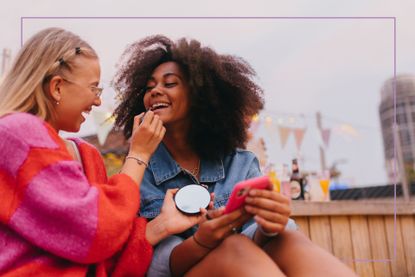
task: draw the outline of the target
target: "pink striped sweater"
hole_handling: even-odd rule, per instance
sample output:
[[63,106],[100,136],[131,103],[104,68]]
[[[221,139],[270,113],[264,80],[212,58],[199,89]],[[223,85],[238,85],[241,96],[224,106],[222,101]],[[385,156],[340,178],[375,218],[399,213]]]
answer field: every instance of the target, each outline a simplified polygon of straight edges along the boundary
[[0,152],[2,156],[0,160],[0,275],[9,276],[82,276],[90,275],[101,276],[143,276],[148,268],[152,254],[152,247],[145,238],[146,219],[135,217],[139,207],[139,189],[130,177],[124,174],[118,174],[108,179],[100,154],[94,147],[79,139],[75,139],[81,154],[83,170],[79,162],[73,160],[59,136],[50,125],[33,115],[22,113],[16,113],[0,118]]

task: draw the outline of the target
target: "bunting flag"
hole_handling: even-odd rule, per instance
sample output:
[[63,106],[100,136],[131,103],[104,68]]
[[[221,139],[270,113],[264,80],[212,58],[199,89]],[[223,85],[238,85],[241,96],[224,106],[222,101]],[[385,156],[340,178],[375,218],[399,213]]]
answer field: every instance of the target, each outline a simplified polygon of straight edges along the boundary
[[358,138],[359,137],[359,133],[352,125],[344,123],[340,127],[340,131],[343,135],[344,134],[348,135],[354,138]]
[[260,165],[261,169],[262,168],[268,163],[267,158],[268,160],[267,153],[267,152],[264,139],[263,138],[259,138],[257,139],[253,138],[247,143],[246,148],[248,150],[254,153],[257,157],[259,161]]
[[268,116],[263,120],[262,125],[265,129],[267,134],[268,134],[268,138],[272,141],[273,141],[277,140],[277,127],[274,123],[271,117]]
[[329,146],[330,136],[331,130],[327,128],[326,129],[322,129],[321,132],[322,137],[324,144],[326,148]]
[[306,130],[306,128],[294,128],[293,130],[296,144],[297,150],[300,151],[301,146]]
[[280,139],[281,147],[284,148],[286,144],[290,134],[292,130],[291,128],[287,127],[278,126],[280,137]]
[[92,114],[97,131],[97,135],[98,141],[100,145],[104,145],[107,137],[110,132],[114,126],[115,120],[110,112],[108,112],[101,110],[94,110],[93,109]]

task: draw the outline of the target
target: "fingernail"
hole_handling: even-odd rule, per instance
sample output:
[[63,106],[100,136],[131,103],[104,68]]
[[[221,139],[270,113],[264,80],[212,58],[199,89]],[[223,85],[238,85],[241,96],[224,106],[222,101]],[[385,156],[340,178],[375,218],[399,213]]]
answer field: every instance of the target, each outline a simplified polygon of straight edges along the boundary
[[256,194],[255,190],[250,190],[249,193],[249,195],[254,196]]
[[245,201],[249,203],[252,202],[253,199],[250,197],[246,197]]

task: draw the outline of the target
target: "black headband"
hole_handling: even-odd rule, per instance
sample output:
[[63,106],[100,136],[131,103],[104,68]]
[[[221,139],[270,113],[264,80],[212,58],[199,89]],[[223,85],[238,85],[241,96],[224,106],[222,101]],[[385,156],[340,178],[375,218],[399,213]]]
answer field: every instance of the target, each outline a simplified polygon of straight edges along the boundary
[[[81,53],[81,49],[80,47],[76,47],[75,50],[75,54],[77,55]],[[63,66],[61,65],[65,64],[65,60],[62,58],[61,58],[58,60],[60,65]]]

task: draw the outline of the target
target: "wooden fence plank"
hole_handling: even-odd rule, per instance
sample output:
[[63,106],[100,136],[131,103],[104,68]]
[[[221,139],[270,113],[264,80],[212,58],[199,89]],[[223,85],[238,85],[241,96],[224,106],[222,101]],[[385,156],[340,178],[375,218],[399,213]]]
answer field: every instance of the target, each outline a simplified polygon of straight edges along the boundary
[[309,221],[307,217],[295,217],[294,219],[299,228],[300,231],[308,237],[310,238],[309,227]]
[[330,220],[332,235],[333,254],[354,270],[355,270],[353,259],[354,259],[350,228],[349,218],[346,216],[332,216]]
[[353,250],[353,254],[356,261],[355,264],[356,271],[359,276],[375,276],[372,262],[368,262],[365,260],[371,260],[372,258],[370,246],[369,233],[368,227],[367,220],[366,216],[350,216],[350,225],[352,237]]
[[415,216],[400,216],[401,225],[402,233],[403,238],[402,239],[404,243],[404,248],[406,261],[408,273],[408,276],[415,276]]
[[[385,216],[385,224],[388,244],[389,254],[392,261],[391,266],[392,276],[402,277],[400,276],[408,276],[407,270],[402,239],[402,234],[401,230],[399,217],[397,217],[396,228],[396,246],[394,241],[395,239],[394,222],[394,216]],[[396,247],[396,258],[394,255],[394,249]]]
[[326,216],[323,216],[319,217],[310,217],[309,220],[309,225],[310,237],[312,241],[328,251],[332,253],[333,253],[332,249],[331,228],[329,220],[330,219]]
[[392,200],[380,201],[369,200],[361,201],[349,200],[351,201],[334,201],[322,202],[300,201],[292,201],[292,216],[311,216],[334,215],[394,215],[396,206],[396,213],[398,214],[415,215],[415,201],[408,202],[398,201],[396,203]]
[[389,257],[386,235],[385,225],[383,216],[369,216],[368,219],[369,232],[371,251],[373,260],[378,260],[373,263],[374,272],[376,277],[381,276],[391,276],[390,262],[386,261]]

